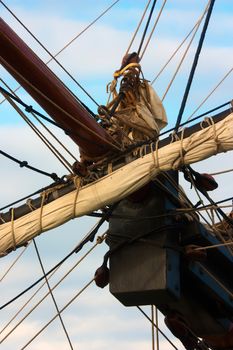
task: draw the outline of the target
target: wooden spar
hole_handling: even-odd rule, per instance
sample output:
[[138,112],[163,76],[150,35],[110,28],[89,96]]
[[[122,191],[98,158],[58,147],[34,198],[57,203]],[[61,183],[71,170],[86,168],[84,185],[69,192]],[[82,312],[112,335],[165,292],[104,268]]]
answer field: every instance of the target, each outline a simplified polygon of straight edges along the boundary
[[0,45],[1,49],[0,56],[0,62],[5,68],[19,83],[57,123],[66,130],[73,130],[69,135],[72,139],[82,150],[87,156],[93,158],[101,156],[115,149],[111,138],[104,129],[100,127],[96,121],[92,118],[88,112],[75,98],[58,78],[44,63],[24,42],[1,18],[0,20]]

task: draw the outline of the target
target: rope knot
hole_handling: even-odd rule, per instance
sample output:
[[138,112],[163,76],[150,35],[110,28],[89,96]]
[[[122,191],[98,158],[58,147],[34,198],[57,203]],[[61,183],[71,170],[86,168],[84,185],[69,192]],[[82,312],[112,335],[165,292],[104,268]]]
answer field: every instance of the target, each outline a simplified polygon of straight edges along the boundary
[[27,166],[28,164],[28,162],[26,161],[22,161],[21,163],[20,161],[20,166],[21,168]]

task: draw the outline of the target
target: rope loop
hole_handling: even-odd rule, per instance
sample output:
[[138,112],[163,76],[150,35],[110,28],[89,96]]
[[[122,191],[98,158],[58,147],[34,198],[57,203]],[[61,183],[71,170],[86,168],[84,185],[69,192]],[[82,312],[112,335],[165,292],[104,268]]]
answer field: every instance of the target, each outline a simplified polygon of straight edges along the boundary
[[159,173],[161,172],[159,161],[159,155],[158,153],[159,149],[158,144],[159,146],[159,139],[157,139],[155,145],[155,150],[154,152],[153,147],[154,145],[152,143],[150,144],[151,154],[153,162],[149,169],[149,173],[150,179],[153,179],[153,171],[154,169],[158,171],[156,172]]
[[3,219],[2,214],[1,212],[0,215],[0,219],[4,225],[4,223],[5,223],[7,222]]
[[181,140],[180,151],[180,156],[181,160],[180,161],[180,165],[183,166],[185,165],[184,157],[187,152],[184,148],[183,145],[184,136],[185,128],[183,128],[181,132],[181,137],[180,142]]
[[177,132],[178,131],[174,130],[170,133],[169,137],[170,135],[171,141],[170,143],[173,143],[180,140],[177,134]]
[[106,234],[105,234],[101,236],[99,236],[97,237],[96,242],[97,244],[101,244],[104,240],[105,242]]
[[41,198],[41,203],[39,215],[39,233],[40,235],[43,231],[42,218],[43,220],[43,209],[46,197],[46,191],[43,191],[41,194],[42,200]]
[[37,209],[36,207],[32,205],[32,199],[30,198],[28,198],[26,202],[26,204],[29,208],[32,212],[33,211]]
[[76,216],[76,204],[79,193],[81,187],[81,183],[82,181],[81,177],[75,176],[77,177],[74,177],[73,181],[76,188],[75,195],[74,194],[73,210],[72,218],[74,219]]
[[216,146],[216,153],[218,153],[219,149],[219,148],[221,144],[220,140],[218,138],[216,127],[216,123],[215,125],[214,121],[212,117],[207,117],[205,118],[204,119],[204,123],[205,121],[208,125],[213,127],[213,133],[214,139]]
[[11,232],[12,236],[13,248],[14,252],[16,249],[16,240],[15,235],[14,220],[14,208],[12,208],[10,209],[11,215]]

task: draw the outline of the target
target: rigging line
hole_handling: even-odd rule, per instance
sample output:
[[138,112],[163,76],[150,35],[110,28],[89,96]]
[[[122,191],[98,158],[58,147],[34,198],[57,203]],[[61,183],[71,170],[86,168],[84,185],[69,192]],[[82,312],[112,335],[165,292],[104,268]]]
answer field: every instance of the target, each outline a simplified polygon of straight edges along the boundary
[[[35,113],[31,112],[32,116],[36,119],[39,124],[40,122],[40,125],[44,127],[44,128],[54,139],[75,161],[77,160],[73,155],[61,141],[57,138],[53,132],[51,132],[49,128],[37,117]],[[6,84],[0,77],[0,80],[18,99],[20,97],[10,88],[8,84]]]
[[[124,215],[119,215],[113,214],[112,217],[118,219],[116,218],[123,219],[130,219],[138,221],[146,219],[145,220],[156,218],[158,218],[170,215],[177,215],[177,212],[181,214],[186,212],[188,213],[191,211],[197,212],[207,208],[207,209],[211,209],[216,207],[208,204],[197,208],[193,207],[187,208],[181,209],[183,208],[177,208],[176,211],[172,212],[169,212],[165,214],[157,215],[153,216],[149,216],[142,218],[135,218],[134,216]],[[104,214],[100,213],[92,212],[94,213],[87,214],[87,216],[96,217],[102,217],[103,215]],[[224,202],[231,201],[233,200],[233,197],[232,197],[219,201],[215,202],[216,204],[220,204]],[[222,206],[225,208],[232,208],[232,205],[227,205],[229,206]]]
[[[158,310],[156,306],[154,304],[155,312],[155,318],[156,324],[158,327],[159,323],[158,314]],[[159,335],[158,328],[156,328],[156,341],[157,349],[155,350],[159,350]]]
[[154,307],[155,306],[151,305],[151,318],[152,322],[151,326],[152,338],[152,350],[155,350],[155,326],[154,328],[153,323],[155,323],[154,318]]
[[189,42],[185,51],[178,65],[172,78],[169,83],[163,96],[161,100],[164,101],[165,98],[179,71],[189,50],[194,39],[200,26],[203,19],[208,9],[210,2],[209,0],[208,3],[203,13],[198,21],[195,29],[191,38],[190,42]]
[[163,11],[165,5],[167,1],[168,0],[164,0],[164,1],[161,8],[155,21],[155,23],[152,29],[148,39],[146,43],[143,51],[141,55],[141,59],[142,59],[149,44],[153,34],[157,25],[161,15]]
[[[87,91],[68,71],[56,58],[56,57],[51,54],[51,53],[37,38],[24,24],[4,3],[2,0],[0,0],[0,1],[2,4],[11,14],[23,27],[34,39],[44,50],[48,53],[52,60],[54,60],[66,73],[77,85],[98,107],[99,105],[95,100]],[[81,102],[75,94],[62,82],[63,86],[65,86],[67,90],[69,90],[72,94],[72,95],[76,97],[77,100],[81,103],[82,107],[89,110],[89,108]],[[113,4],[115,4],[120,0],[118,0]]]
[[[186,195],[182,188],[177,186],[177,185],[174,180],[173,180],[171,176],[170,177],[167,173],[163,173],[163,176],[167,178],[177,191],[182,194],[184,202],[191,206],[193,209],[194,207],[194,205],[193,204]],[[161,182],[157,177],[155,180],[164,191],[171,196],[176,200],[178,199],[171,190],[161,183]],[[208,221],[206,219],[200,212],[199,214],[202,219],[208,226],[212,228],[212,227]],[[195,220],[195,217],[194,218]]]
[[[79,125],[83,127],[82,128],[87,130],[98,138],[102,140],[106,143],[107,143],[119,151],[121,151],[121,146],[117,146],[116,143],[116,142],[113,138],[113,142],[111,142],[106,139],[105,139],[96,132],[77,119],[68,112],[61,107],[41,91],[38,89],[23,76],[13,67],[5,60],[3,58],[2,60],[6,66],[10,67],[10,69],[14,72],[23,80],[34,90],[44,98],[44,99],[48,101],[54,106],[61,111]],[[1,91],[3,89],[1,88],[0,88]],[[99,147],[100,147],[99,143],[98,146]],[[81,138],[80,134],[79,137]],[[111,137],[110,134],[109,137]]]
[[[0,90],[3,95],[5,94],[20,104],[24,107],[25,107],[25,111],[29,113],[34,113],[39,116],[43,119],[54,125],[62,130],[68,135],[78,135],[80,139],[87,140],[85,137],[80,135],[73,131],[74,130],[64,128],[57,123],[51,119],[45,116],[41,113],[37,111],[30,105],[28,105],[25,103],[19,98],[10,93],[2,87],[0,85]],[[21,78],[25,80],[24,77]],[[98,147],[101,147],[99,144]],[[30,84],[29,81],[28,83]],[[44,94],[43,96],[45,96]],[[77,122],[78,124],[78,121]]]
[[[0,334],[4,333],[3,332],[13,321],[20,313],[30,302],[35,296],[43,287],[46,283],[47,282],[43,282],[41,285],[32,295],[20,308],[14,315],[0,331]],[[61,265],[57,267],[57,269],[52,272],[48,277],[49,280],[53,275],[61,266]]]
[[199,191],[210,203],[212,205],[216,207],[216,215],[218,215],[217,212],[224,218],[229,225],[233,227],[233,220],[226,215],[223,211],[223,210],[219,208],[215,202],[209,195],[206,191],[199,188],[197,190],[197,187],[194,180],[195,172],[189,165],[187,168],[189,170],[188,175],[197,193]]
[[142,16],[136,29],[129,45],[125,54],[126,55],[128,54],[131,47],[140,28],[141,25],[146,13],[148,8],[151,1],[152,0],[149,0],[146,6]]
[[19,164],[20,168],[26,167],[27,168],[31,170],[41,174],[47,176],[51,178],[55,181],[57,181],[61,179],[55,173],[51,173],[51,174],[34,167],[29,165],[27,161],[21,161],[17,159],[12,156],[1,150],[0,149],[0,154],[1,154],[7,158],[18,164]]
[[225,243],[217,244],[209,246],[204,246],[196,248],[194,248],[195,251],[199,251],[204,250],[217,248],[222,247],[229,246],[233,245],[233,242],[227,242]]
[[[77,253],[82,249],[84,245],[90,241],[92,242],[97,232],[101,222],[104,223],[111,215],[112,211],[114,207],[110,207],[110,208],[104,215],[99,222],[91,229],[85,238],[67,255],[58,263],[45,274],[47,276],[49,275],[56,269],[66,261],[69,257],[75,253]],[[0,310],[1,310],[16,300],[24,294],[35,286],[44,279],[44,275],[38,279],[32,284],[20,293],[18,295],[1,306],[0,305]],[[102,219],[106,218],[105,219],[105,220]]]
[[208,99],[217,89],[225,80],[230,74],[233,70],[233,66],[222,79],[211,91],[207,96],[199,105],[189,117],[187,120],[188,122],[192,117],[202,106]]
[[53,183],[38,190],[22,198],[20,198],[20,199],[13,202],[1,208],[0,207],[0,211],[1,211],[9,207],[13,206],[18,203],[31,197],[35,195],[39,194],[44,191],[48,190],[54,187],[55,186],[57,186],[60,182],[60,184],[64,184],[65,183],[63,178],[61,178],[61,180],[59,182]]
[[[1,335],[3,332],[10,324],[22,311],[29,303],[41,289],[46,283],[45,280],[43,283],[24,304],[16,313],[8,322],[2,329],[0,332]],[[94,249],[97,244],[95,246],[90,249],[89,250],[85,255],[77,262],[75,264],[62,278],[58,283],[59,284],[73,271],[88,254]],[[35,306],[31,309],[30,313],[46,298],[48,294],[46,294],[40,301],[38,304],[34,305]],[[60,264],[47,278],[50,279],[56,272],[61,266]],[[96,228],[97,224],[98,223],[96,223],[93,228],[93,229]],[[57,288],[55,287],[57,286],[53,286],[53,289]],[[104,237],[104,233],[101,237],[102,238]],[[22,322],[24,319],[20,321]]]
[[194,59],[193,63],[188,80],[187,84],[181,104],[176,123],[175,130],[177,131],[180,125],[182,117],[187,100],[188,96],[191,86],[194,75],[197,65],[199,57],[202,47],[207,29],[212,12],[213,7],[215,2],[215,0],[211,0],[209,8],[206,17],[205,21],[200,38],[199,42]]
[[217,175],[220,175],[225,173],[232,172],[233,170],[233,169],[227,169],[229,170],[225,170],[218,172],[208,174],[213,176]]
[[63,320],[59,309],[55,298],[53,293],[51,289],[49,281],[46,275],[45,276],[45,271],[37,245],[35,239],[33,239],[33,243],[35,248],[36,254],[38,258],[40,266],[42,271],[50,294],[52,299],[59,318],[63,329],[68,342],[70,347],[72,350],[74,349],[70,338],[66,328]]
[[17,256],[7,269],[0,279],[0,282],[4,281],[3,280],[11,270],[17,262],[21,257],[27,248],[28,248],[29,244],[26,246],[25,246],[18,256]]
[[30,105],[28,105],[24,102],[18,97],[15,96],[17,95],[14,95],[8,92],[7,90],[0,86],[0,90],[3,95],[5,94],[15,101],[22,105],[25,108],[26,112],[30,113],[32,112],[39,116],[43,119],[61,129],[66,133],[67,133],[68,135],[71,130],[67,130],[65,129],[53,120],[45,116],[41,113],[37,111]]
[[[92,283],[95,279],[96,278],[92,278],[80,291],[76,294],[75,295],[60,311],[60,313],[61,313],[77,299]],[[49,321],[27,342],[20,350],[24,350],[32,341],[48,327],[58,316],[58,314],[55,315],[55,316],[50,319],[50,321]]]
[[[99,241],[97,238],[97,242],[73,265],[57,283],[53,286],[51,290],[53,291],[56,287],[60,285],[69,274],[86,258],[96,247],[98,244],[102,243],[103,240],[102,239],[105,238],[105,234],[106,236],[105,232],[100,238],[101,238]],[[1,339],[0,344],[8,338],[12,333],[38,306],[47,298],[50,293],[49,290],[33,307],[29,310],[7,334]]]
[[[105,233],[101,235],[103,236],[98,237],[96,243],[79,259],[65,274],[51,289],[52,291],[60,285],[65,279],[89,254],[95,249],[97,245],[102,243],[106,237],[106,233]],[[0,344],[7,339],[24,320],[49,296],[50,292],[48,291],[34,306],[30,309],[6,335],[1,339]]]
[[157,330],[158,328],[158,330],[170,344],[174,349],[179,350],[166,335],[155,323],[153,323],[149,316],[146,314],[140,306],[136,306],[139,310],[152,324]]
[[155,77],[151,82],[151,85],[155,84],[154,83],[158,78],[167,66],[171,61],[176,54],[180,49],[189,37],[195,29],[199,22],[199,19],[190,31],[186,36],[181,43],[173,53],[164,65],[160,70]]
[[[201,202],[202,202],[202,200],[199,191],[209,200],[211,204],[217,206],[212,200],[212,203],[210,198],[206,192],[206,194],[202,191],[199,189],[197,189],[194,179],[193,175],[193,171],[191,167],[189,166],[185,168],[189,169],[188,174],[190,181],[192,184],[197,195]],[[206,212],[209,217],[210,221],[212,221],[212,225],[208,224],[212,229],[216,235],[217,236],[219,237],[222,242],[226,243],[225,237],[221,234],[221,233],[214,225],[213,219],[207,209]],[[218,214],[217,211],[220,212],[220,210],[223,214],[223,211],[219,208],[217,207],[216,210],[216,214],[221,222],[221,219]],[[229,248],[228,250],[231,255],[233,254],[233,253]],[[204,218],[200,213],[198,214],[203,218]],[[223,218],[227,217],[228,218],[224,212],[225,217]]]
[[[226,106],[230,104],[230,106],[232,101],[231,100],[227,102],[212,109],[207,111],[200,115],[193,118],[188,121],[181,123],[179,127],[183,127],[183,126],[193,122],[194,121],[195,121],[206,115],[211,113]],[[133,149],[143,145],[149,144],[154,141],[155,141],[155,139],[151,139],[145,141],[136,143],[133,147]],[[175,130],[175,126],[159,134],[159,137],[163,136],[174,131]],[[130,147],[127,151],[132,150]]]
[[[79,37],[85,32],[106,13],[120,0],[117,0],[103,12],[95,19],[88,25],[79,33],[72,39],[61,49],[52,57],[56,57],[62,52],[69,46]],[[46,63],[47,66],[53,59],[54,58],[50,58]],[[19,86],[13,91],[15,92],[21,88],[21,86]],[[93,112],[86,106],[87,110],[91,113]],[[0,103],[0,104],[4,102],[5,100],[4,98]],[[80,102],[82,103],[81,100]],[[73,92],[72,93],[73,95]]]
[[154,10],[155,5],[157,1],[158,0],[154,0],[152,5],[148,19],[143,33],[141,41],[139,46],[138,51],[137,53],[140,58],[140,52],[145,38],[148,28],[148,27],[150,23],[151,18]]
[[6,95],[5,96],[5,97],[11,105],[23,119],[36,134],[40,139],[48,148],[53,154],[62,164],[68,171],[68,172],[72,172],[72,166],[66,159],[52,144],[43,134],[33,123],[21,110],[15,103],[13,100]]

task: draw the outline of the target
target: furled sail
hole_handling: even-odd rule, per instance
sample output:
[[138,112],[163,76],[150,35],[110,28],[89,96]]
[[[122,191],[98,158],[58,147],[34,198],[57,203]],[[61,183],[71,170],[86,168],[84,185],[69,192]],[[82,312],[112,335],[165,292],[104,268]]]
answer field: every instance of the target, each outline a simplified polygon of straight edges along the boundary
[[63,224],[73,218],[81,216],[120,200],[126,197],[152,180],[161,172],[173,169],[178,169],[184,165],[191,164],[200,161],[216,154],[233,150],[233,112],[221,121],[216,124],[209,118],[209,126],[197,132],[186,138],[181,137],[181,139],[161,148],[155,147],[155,151],[143,156],[95,181],[82,187],[80,184],[79,178],[75,177],[76,189],[48,204],[43,205],[43,200],[41,207],[20,218],[14,220],[13,214],[11,221],[0,225],[0,253],[2,256],[31,240],[34,237],[45,231],[49,230]]

